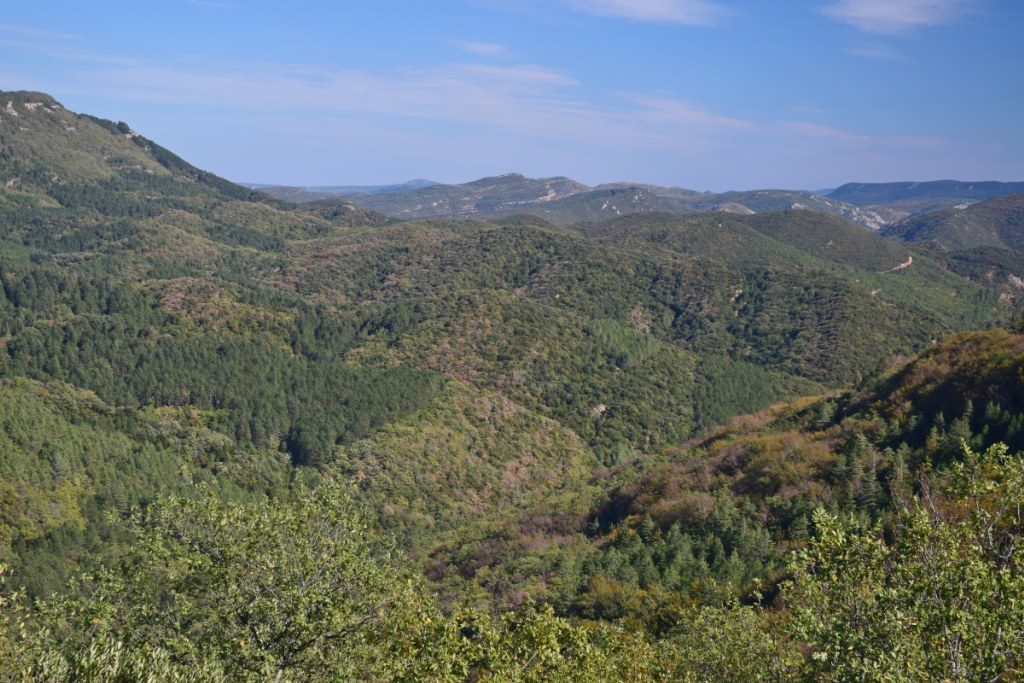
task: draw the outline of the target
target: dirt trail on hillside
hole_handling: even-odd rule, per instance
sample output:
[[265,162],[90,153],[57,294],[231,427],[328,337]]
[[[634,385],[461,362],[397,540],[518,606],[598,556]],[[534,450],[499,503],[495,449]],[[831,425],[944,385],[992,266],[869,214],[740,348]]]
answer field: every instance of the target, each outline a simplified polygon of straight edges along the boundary
[[913,257],[914,256],[910,255],[907,260],[899,264],[893,268],[882,272],[896,272],[904,269],[910,267],[913,263]]

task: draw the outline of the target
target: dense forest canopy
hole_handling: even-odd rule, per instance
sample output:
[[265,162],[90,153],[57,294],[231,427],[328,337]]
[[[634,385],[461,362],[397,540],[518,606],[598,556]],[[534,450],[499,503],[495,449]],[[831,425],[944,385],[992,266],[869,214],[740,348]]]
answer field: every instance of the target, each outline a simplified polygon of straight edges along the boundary
[[41,93],[0,93],[0,105],[19,114],[0,118],[0,651],[7,677],[34,680],[894,680],[1013,680],[1024,668],[1024,558],[1019,540],[1024,438],[1024,345],[1020,257],[1013,240],[961,249],[898,243],[831,214],[797,209],[753,214],[649,212],[564,225],[522,214],[491,219],[395,220],[336,198],[291,205],[201,171],[123,124],[72,113]]

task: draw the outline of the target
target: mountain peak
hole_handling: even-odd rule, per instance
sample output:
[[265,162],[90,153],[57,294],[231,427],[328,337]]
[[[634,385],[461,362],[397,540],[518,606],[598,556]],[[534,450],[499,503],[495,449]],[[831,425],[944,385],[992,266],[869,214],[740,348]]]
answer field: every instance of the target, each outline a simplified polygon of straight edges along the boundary
[[526,176],[520,173],[505,173],[497,175],[484,177],[456,185],[469,187],[473,186],[490,185],[497,183],[505,184],[514,183],[520,183],[530,180]]
[[865,208],[883,206],[901,213],[897,218],[905,217],[909,215],[950,208],[966,202],[976,202],[996,197],[1024,192],[1024,182],[936,180],[921,182],[913,181],[882,183],[847,183],[829,193],[827,197]]
[[19,90],[21,91],[0,91],[0,101],[6,106],[7,101],[16,104],[37,104],[46,106],[63,108],[61,104],[53,97],[43,92]]
[[51,113],[62,111],[63,106],[50,96],[43,93],[31,91],[0,91],[0,122],[4,119],[17,119],[21,117],[31,117],[38,109]]

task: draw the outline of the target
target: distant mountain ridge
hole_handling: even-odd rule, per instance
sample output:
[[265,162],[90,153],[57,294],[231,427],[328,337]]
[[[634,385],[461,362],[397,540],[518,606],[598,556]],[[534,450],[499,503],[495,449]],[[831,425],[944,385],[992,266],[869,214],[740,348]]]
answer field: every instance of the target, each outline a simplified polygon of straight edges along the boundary
[[312,202],[352,195],[364,195],[384,194],[421,189],[440,184],[435,181],[424,179],[415,179],[406,182],[386,185],[332,186],[286,186],[270,184],[242,183],[246,187],[263,192],[278,199],[298,203]]
[[314,201],[329,196],[340,196],[366,209],[401,219],[416,219],[440,217],[467,217],[490,218],[523,213],[531,214],[549,221],[566,224],[600,220],[636,213],[664,212],[688,214],[716,211],[749,215],[766,212],[804,209],[840,217],[872,230],[878,230],[893,219],[886,212],[864,209],[838,200],[804,191],[770,189],[719,193],[702,192],[684,188],[625,182],[588,186],[566,177],[532,179],[518,173],[509,173],[460,184],[431,184],[418,187],[406,187],[417,181],[403,185],[368,188],[354,188],[362,191],[347,193],[346,188],[299,188],[250,186],[283,200],[298,203]]
[[1024,192],[1024,182],[972,181],[939,180],[924,182],[863,183],[847,183],[831,191],[828,196],[860,206],[871,205],[916,198],[929,198],[938,199],[954,196],[965,199],[980,200],[1007,194],[1015,194]]
[[965,249],[988,247],[1024,251],[1024,193],[997,197],[961,208],[944,209],[910,217],[887,228],[883,233],[905,242],[932,242],[950,249]]
[[860,207],[877,211],[886,210],[893,212],[898,219],[921,213],[965,205],[999,196],[1024,193],[1024,182],[972,181],[940,180],[924,182],[863,183],[847,183],[829,193],[828,197]]
[[[696,601],[717,583],[731,593],[776,570],[761,560],[790,553],[790,537],[758,536],[739,554],[721,543],[778,522],[806,531],[807,502],[839,500],[853,471],[881,485],[872,450],[853,460],[833,393],[952,333],[997,324],[1024,311],[1024,291],[990,279],[981,257],[947,268],[946,253],[897,243],[826,212],[853,206],[808,193],[773,190],[719,195],[635,184],[588,187],[567,178],[530,179],[515,174],[364,198],[398,206],[409,197],[439,212],[472,211],[472,219],[391,220],[335,196],[291,204],[202,171],[119,123],[70,112],[43,94],[0,92],[0,559],[32,597],[67,585],[96,559],[119,559],[134,536],[120,540],[111,523],[163,495],[208,489],[231,500],[285,499],[306,483],[349,482],[376,538],[395,537],[395,557],[452,604],[463,596],[498,609],[530,599],[592,606],[594,578],[625,557],[617,539],[640,539],[608,512],[616,500],[637,500],[636,514],[666,520],[682,558],[651,591]],[[627,490],[660,477],[663,465],[699,466],[704,455],[686,444],[739,415],[826,391],[828,403],[813,409],[802,451],[774,432],[751,444],[749,457],[708,443],[716,470],[660,489],[673,506],[649,507]],[[1016,365],[983,376],[968,362],[951,385],[990,415],[988,386],[1019,377]],[[1018,394],[1003,391],[995,419],[997,438],[1022,434]],[[988,358],[1020,353],[1018,338],[995,337]],[[880,440],[904,433],[869,416],[864,431]],[[599,219],[566,226],[530,214],[556,210],[562,222],[587,212]],[[566,591],[550,578],[569,566],[583,567]],[[699,514],[707,520],[680,536],[674,522]],[[926,383],[903,381],[893,387],[928,398]],[[949,364],[944,357],[910,377],[927,379]],[[1024,272],[1000,251],[1005,281]],[[983,377],[978,394],[958,377]],[[926,438],[932,422],[906,428]],[[962,405],[937,406],[954,420]]]
[[737,191],[722,193],[703,198],[694,203],[694,210],[699,211],[711,211],[720,210],[746,214],[806,209],[810,211],[837,216],[871,230],[877,230],[888,223],[887,216],[875,211],[862,209],[850,204],[804,191],[776,190]]
[[620,182],[589,186],[564,176],[534,179],[518,173],[509,173],[458,184],[446,184],[420,179],[392,185],[372,186],[315,186],[297,187],[250,184],[246,186],[287,202],[303,203],[341,197],[370,210],[403,220],[442,217],[466,217],[489,218],[526,213],[557,223],[567,224],[601,220],[634,213],[666,212],[688,214],[716,211],[746,215],[768,212],[805,209],[840,217],[875,232],[916,214],[954,207],[963,208],[975,202],[1024,191],[1024,184],[992,181],[976,182],[948,180],[921,182],[872,183],[848,183],[837,188],[814,191],[771,189],[732,191],[718,193],[640,183]]
[[345,198],[396,218],[421,218],[449,216],[493,215],[505,213],[520,213],[532,205],[541,204],[583,192],[590,188],[567,177],[532,179],[517,173],[502,174],[457,185],[436,185],[402,192],[372,195],[366,194],[351,195]]

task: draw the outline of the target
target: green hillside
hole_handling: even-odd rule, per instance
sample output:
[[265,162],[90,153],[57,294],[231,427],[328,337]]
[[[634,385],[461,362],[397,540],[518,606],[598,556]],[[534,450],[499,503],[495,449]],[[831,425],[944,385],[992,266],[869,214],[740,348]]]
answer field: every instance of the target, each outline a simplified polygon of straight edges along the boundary
[[1024,253],[1019,251],[986,247],[958,250],[950,252],[942,250],[941,257],[950,269],[983,284],[1002,290],[1002,295],[1008,299],[1021,296],[1024,291],[1024,278],[1019,274],[1024,273]]
[[688,214],[712,211],[746,214],[805,209],[846,219],[870,230],[878,230],[890,220],[892,214],[864,209],[842,201],[801,191],[769,190],[717,193],[704,193],[681,188],[632,183],[613,183],[590,187],[564,177],[534,179],[513,173],[456,185],[434,184],[425,186],[372,188],[364,191],[325,188],[321,191],[304,188],[271,187],[264,190],[285,201],[303,203],[332,196],[343,196],[361,206],[396,218],[409,219],[444,217],[470,217],[491,218],[513,214],[531,214],[552,222],[566,224],[607,219],[634,213],[665,212]]
[[923,471],[939,471],[962,458],[964,441],[977,450],[998,442],[1009,444],[1012,453],[1024,448],[1024,374],[1024,335],[1001,330],[950,337],[901,368],[852,392],[798,402],[735,420],[731,425],[681,449],[666,450],[663,460],[625,478],[594,513],[600,522],[601,552],[579,583],[578,608],[649,619],[659,601],[674,599],[681,592],[708,590],[699,581],[742,586],[756,576],[778,578],[786,562],[785,549],[803,543],[813,528],[810,511],[820,507],[865,520],[886,520],[923,486]]
[[1008,183],[992,181],[977,182],[942,180],[926,182],[867,183],[849,183],[831,191],[828,197],[862,207],[868,207],[877,209],[886,208],[906,214],[914,214],[954,207],[961,204],[980,201],[996,197],[1024,192],[1024,183]]
[[[748,272],[748,287],[738,281],[732,293],[739,321],[764,310],[773,316],[789,304],[795,307],[789,315],[797,315],[801,300],[811,309],[799,314],[825,315],[851,309],[873,308],[879,321],[894,307],[918,309],[914,317],[933,320],[955,318],[978,307],[978,295],[992,303],[1001,297],[987,286],[983,294],[931,253],[899,246],[844,221],[806,211],[751,216],[707,214],[690,217],[663,215],[630,216],[580,227],[582,231],[596,240],[649,251],[653,247],[665,254],[681,254],[706,262],[711,261],[726,265],[731,273]],[[829,343],[852,345],[845,353],[859,353],[851,347],[874,348],[857,343],[858,331],[851,330]],[[901,313],[891,324],[906,325],[910,319]],[[963,319],[967,328],[983,324],[981,319]],[[767,309],[755,308],[769,297],[776,299]],[[759,345],[767,342],[762,332],[756,334]],[[800,358],[808,359],[816,356],[805,349]],[[1003,306],[1017,299],[1003,296]],[[715,278],[709,273],[702,280]],[[857,312],[851,320],[861,319]],[[773,324],[763,318],[761,324]]]
[[91,393],[60,382],[41,382],[16,377],[0,380],[0,443],[2,478],[0,485],[0,556],[33,594],[46,594],[63,586],[72,572],[121,551],[131,538],[117,532],[109,516],[110,509],[125,510],[168,493],[186,493],[198,482],[208,482],[228,499],[257,499],[285,490],[292,475],[286,458],[275,452],[239,447],[230,436],[206,426],[209,415],[196,410],[166,407],[135,410],[110,406]]
[[[720,213],[681,218],[666,214],[633,215],[568,231],[527,217],[498,222],[442,220],[390,224],[342,204],[284,205],[200,171],[122,126],[70,113],[42,95],[11,94],[19,125],[4,124],[4,157],[37,169],[3,185],[2,324],[7,375],[69,382],[115,405],[192,407],[209,413],[208,425],[245,444],[282,451],[297,465],[329,466],[343,447],[423,408],[452,380],[509,398],[522,408],[574,432],[601,463],[684,439],[742,411],[865,376],[897,354],[907,353],[946,333],[994,322],[1011,313],[1015,302],[942,268],[923,254],[901,269],[912,253],[833,217],[807,212],[739,216]],[[495,181],[519,188],[521,178],[506,177]]]
[[793,210],[806,210],[836,216],[859,225],[870,230],[878,230],[888,222],[888,216],[871,210],[862,209],[840,200],[819,196],[808,192],[780,190],[757,190],[753,191],[727,192],[703,197],[694,202],[693,207],[696,211],[723,210],[739,214],[774,212]]
[[[440,217],[401,221],[334,199],[291,205],[203,172],[120,124],[68,112],[44,94],[0,93],[0,658],[26,679],[293,680],[703,680],[711,670],[734,680],[809,678],[855,628],[838,621],[851,613],[815,562],[835,561],[835,575],[850,571],[839,536],[878,551],[922,514],[947,536],[909,535],[905,552],[864,580],[865,591],[902,596],[897,614],[920,615],[919,593],[886,593],[890,566],[941,578],[973,571],[972,606],[933,619],[990,615],[975,631],[953,628],[981,652],[998,632],[1016,647],[1019,564],[1007,564],[1000,595],[989,590],[994,564],[987,548],[954,541],[976,528],[941,511],[913,508],[913,493],[945,489],[954,475],[994,477],[993,490],[1013,496],[1014,459],[969,454],[999,442],[1021,449],[1021,333],[994,328],[1020,316],[1021,300],[976,260],[1015,264],[1003,251],[953,259],[940,250],[897,244],[833,215],[800,209],[749,214],[641,212],[567,225],[524,214],[524,203],[557,205],[586,195],[568,179],[491,178],[451,195],[449,185],[417,189],[427,201],[473,202],[475,219]],[[927,656],[942,630],[922,616],[920,629],[863,636],[865,671],[895,637],[927,678],[949,673]],[[991,656],[965,677],[1011,670],[1019,659]],[[930,574],[913,563],[942,541],[940,569]],[[949,489],[948,498],[973,505],[978,492]],[[791,558],[794,547],[820,552],[815,561]],[[924,595],[933,583],[893,580]],[[690,201],[685,191],[673,190],[667,203]],[[634,196],[632,188],[594,190]]]
[[246,186],[282,200],[297,203],[311,202],[342,198],[347,196],[383,194],[420,189],[440,184],[423,178],[391,185],[333,186],[315,186],[297,187],[277,185],[246,184]]
[[[111,476],[96,478],[91,490],[42,487],[22,504],[30,519],[4,518],[5,529],[38,534],[40,525],[84,526],[75,501],[145,495],[172,473],[175,448],[198,457],[183,483],[204,480],[220,488],[160,496],[147,514],[105,523],[100,552],[117,571],[84,575],[79,592],[63,593],[28,610],[7,601],[0,635],[7,661],[22,671],[104,666],[107,671],[175,672],[188,681],[223,675],[255,680],[276,669],[327,681],[343,672],[456,681],[472,670],[515,680],[596,680],[667,681],[714,672],[751,679],[815,679],[841,665],[857,672],[914,668],[936,675],[1003,677],[1017,668],[1024,636],[1016,609],[1024,584],[1015,556],[1001,555],[1019,536],[1022,468],[997,441],[1021,446],[1024,435],[1024,334],[998,330],[949,338],[908,364],[854,391],[807,399],[736,420],[721,431],[600,472],[582,485],[577,478],[591,467],[577,438],[526,416],[505,400],[460,385],[411,418],[345,450],[345,461],[377,518],[415,548],[434,549],[426,569],[445,599],[440,604],[415,575],[373,537],[348,491],[332,487],[279,489],[279,469],[254,470],[231,443],[180,423],[183,413],[124,414],[66,387],[19,381],[5,387],[24,410],[3,429],[22,454],[10,469],[27,478],[35,450],[71,474],[84,471],[70,451],[96,458],[95,443],[110,443]],[[163,470],[115,470],[128,444],[139,444],[138,458],[165,452]],[[259,615],[260,629],[308,639],[297,657],[286,640],[252,640],[250,609]],[[967,662],[934,655],[952,632],[963,645]],[[488,594],[501,596],[504,615],[495,619],[474,604]],[[432,520],[428,536],[408,535],[419,517]],[[550,602],[561,612],[520,606],[525,598]],[[556,444],[551,463],[534,462],[546,442]],[[956,584],[956,596],[936,602],[934,591]],[[551,650],[540,663],[530,654],[542,644]],[[434,468],[435,452],[447,455],[444,469]],[[401,452],[408,464],[387,475]],[[121,557],[106,555],[120,538]],[[737,594],[761,603],[741,607]],[[24,638],[37,623],[49,630]]]
[[[648,187],[624,185],[583,191],[561,198],[520,207],[519,210],[535,215],[543,219],[557,223],[568,224],[584,221],[594,221],[625,214],[674,211],[690,212],[689,202],[662,196]],[[507,213],[507,209],[497,213]]]
[[885,231],[888,236],[907,242],[933,242],[951,249],[967,249],[981,247],[993,247],[1024,252],[1024,193],[993,198],[966,207],[941,210],[912,217],[891,226]]
[[542,205],[547,202],[582,191],[586,187],[568,178],[532,179],[513,173],[478,180],[458,185],[439,184],[400,192],[349,195],[351,200],[366,208],[399,218],[407,219],[446,216],[461,216],[506,212],[517,213],[532,205]]

